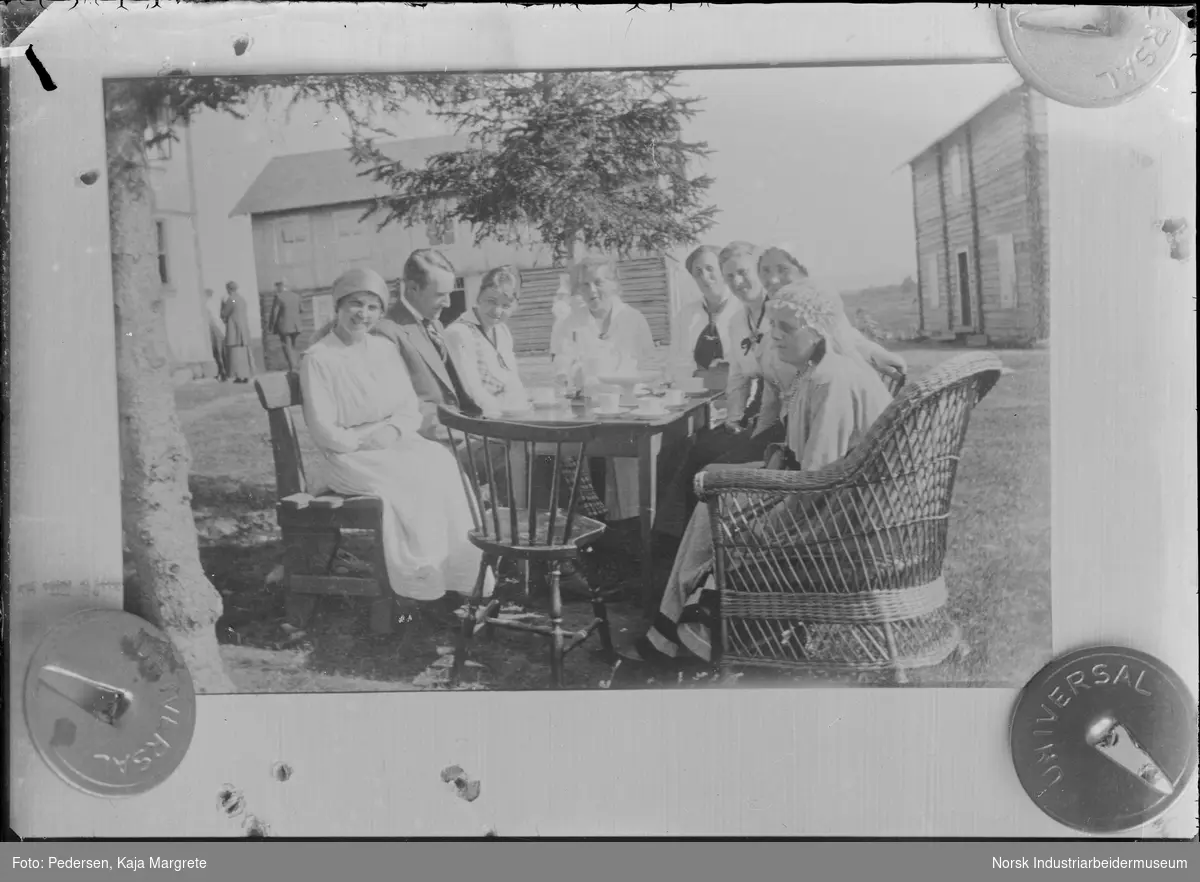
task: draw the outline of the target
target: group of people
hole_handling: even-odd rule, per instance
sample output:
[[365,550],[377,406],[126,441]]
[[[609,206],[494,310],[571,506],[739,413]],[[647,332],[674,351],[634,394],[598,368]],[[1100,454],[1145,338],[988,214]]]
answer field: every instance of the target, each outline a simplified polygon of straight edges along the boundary
[[[255,371],[247,304],[240,294],[237,282],[230,281],[226,285],[225,297],[218,301],[212,289],[205,289],[205,302],[209,323],[211,351],[217,370],[217,379],[222,382],[248,383]],[[296,371],[299,355],[296,347],[301,328],[299,295],[289,289],[281,281],[276,283],[274,295],[267,326],[279,338],[289,372]]]
[[[351,269],[334,284],[335,319],[319,331],[298,361],[307,428],[330,464],[330,487],[337,492],[375,494],[385,501],[383,542],[389,582],[397,595],[443,621],[473,586],[481,555],[466,538],[474,520],[458,473],[457,452],[436,416],[441,405],[473,415],[496,416],[526,409],[530,398],[521,379],[508,323],[520,301],[520,272],[511,266],[493,269],[484,276],[475,304],[447,327],[438,320],[456,280],[450,260],[434,249],[420,249],[409,256],[395,297],[378,272]],[[667,371],[704,377],[709,388],[724,388],[724,415],[709,428],[660,456],[658,531],[682,539],[657,615],[643,634],[621,650],[628,659],[665,665],[684,658],[710,659],[709,636],[715,593],[708,508],[696,504],[691,485],[700,469],[737,466],[810,470],[834,462],[854,447],[892,399],[885,378],[904,375],[904,361],[853,329],[837,291],[813,279],[789,249],[736,242],[724,248],[700,246],[685,263],[700,292],[677,316]],[[550,348],[559,374],[576,369],[581,354],[591,360],[647,366],[656,347],[646,317],[622,300],[617,271],[610,261],[587,259],[571,267],[569,297],[559,304]],[[638,495],[623,462],[609,462],[602,500],[590,481],[583,488],[584,514],[622,520]],[[493,480],[524,484],[524,478],[506,473],[504,461],[492,462]],[[795,514],[768,509],[750,529],[772,530],[771,519]]]

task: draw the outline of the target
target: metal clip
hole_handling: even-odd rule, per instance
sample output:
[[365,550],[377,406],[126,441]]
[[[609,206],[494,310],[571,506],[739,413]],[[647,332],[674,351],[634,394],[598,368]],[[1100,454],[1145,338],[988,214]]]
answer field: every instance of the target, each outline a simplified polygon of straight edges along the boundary
[[1109,107],[1128,101],[1157,83],[1178,55],[1187,29],[1175,11],[1161,7],[1046,6],[1020,5],[1003,7],[997,12],[998,33],[1010,61],[1026,82],[1050,98],[1065,104],[1088,108]]

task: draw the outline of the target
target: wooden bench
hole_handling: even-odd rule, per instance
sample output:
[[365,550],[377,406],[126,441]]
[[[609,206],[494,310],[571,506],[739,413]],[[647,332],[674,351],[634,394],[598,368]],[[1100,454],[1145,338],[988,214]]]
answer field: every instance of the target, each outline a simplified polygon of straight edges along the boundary
[[[303,404],[298,373],[275,372],[256,377],[255,386],[261,404],[267,412],[275,467],[278,500],[276,506],[277,521],[282,534],[284,578],[288,621],[300,628],[306,626],[321,596],[362,597],[371,599],[370,627],[374,633],[391,633],[394,617],[394,594],[388,581],[382,542],[382,499],[372,496],[346,496],[323,488],[310,492],[293,412]],[[372,534],[371,577],[335,574],[338,555],[346,531]]]

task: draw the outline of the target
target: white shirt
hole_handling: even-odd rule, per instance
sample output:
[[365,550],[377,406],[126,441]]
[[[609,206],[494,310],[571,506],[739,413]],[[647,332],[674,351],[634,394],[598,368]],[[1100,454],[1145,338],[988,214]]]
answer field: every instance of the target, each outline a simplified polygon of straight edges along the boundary
[[606,335],[601,333],[602,322],[593,318],[589,311],[576,312],[563,322],[561,332],[563,353],[592,365],[599,371],[615,371],[631,365],[644,368],[651,363],[656,350],[649,323],[639,311],[614,297]]
[[763,351],[763,339],[751,345],[747,351],[742,342],[758,332],[766,336],[766,322],[765,309],[759,322],[753,327],[745,305],[739,302],[740,307],[731,321],[731,328],[734,350],[728,357],[731,366],[726,389],[726,422],[731,425],[739,422],[745,412],[753,379],[764,376],[760,357]]
[[519,375],[511,330],[504,324],[494,325],[495,345],[485,337],[474,310],[469,310],[445,328],[443,336],[459,379],[468,394],[485,413],[522,409],[528,405],[528,394]]
[[[681,307],[675,321],[675,336],[672,342],[670,356],[671,368],[678,371],[694,370],[699,367],[694,360],[694,352],[697,341],[710,321],[704,299],[700,297],[687,300]],[[735,352],[740,352],[740,337],[734,338],[734,327],[739,313],[744,313],[740,301],[730,294],[721,309],[713,318],[721,342],[724,361],[732,362]]]

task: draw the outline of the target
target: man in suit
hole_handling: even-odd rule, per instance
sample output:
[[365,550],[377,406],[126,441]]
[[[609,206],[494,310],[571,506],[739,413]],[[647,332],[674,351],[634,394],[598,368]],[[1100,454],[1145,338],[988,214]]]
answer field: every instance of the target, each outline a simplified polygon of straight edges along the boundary
[[296,343],[300,330],[300,300],[299,295],[285,287],[283,281],[276,281],[275,292],[268,323],[270,330],[279,337],[289,371],[295,371],[297,367]]
[[445,430],[437,423],[436,410],[439,405],[455,408],[469,415],[477,415],[482,411],[463,388],[442,335],[444,328],[438,316],[450,303],[450,292],[454,290],[455,268],[443,254],[432,249],[418,249],[410,255],[404,266],[401,290],[383,319],[375,327],[373,331],[396,342],[404,356],[427,421],[427,427],[440,441],[446,438]]

